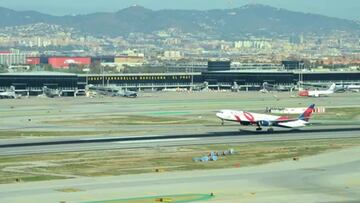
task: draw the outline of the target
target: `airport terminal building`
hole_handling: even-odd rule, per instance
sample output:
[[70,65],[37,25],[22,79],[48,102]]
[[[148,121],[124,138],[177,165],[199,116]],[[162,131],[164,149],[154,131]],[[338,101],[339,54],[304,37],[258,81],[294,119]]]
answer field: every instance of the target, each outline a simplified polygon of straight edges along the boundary
[[319,72],[267,71],[228,71],[210,71],[199,73],[167,73],[135,74],[106,74],[102,75],[96,74],[73,74],[52,72],[18,73],[8,73],[0,74],[0,90],[4,91],[12,86],[19,92],[29,92],[26,94],[33,95],[42,92],[42,88],[45,86],[52,89],[59,89],[64,93],[71,95],[81,93],[85,91],[85,86],[89,84],[96,85],[116,85],[127,89],[138,90],[150,89],[153,90],[161,90],[167,88],[190,88],[191,86],[200,85],[206,82],[210,88],[220,88],[229,89],[235,83],[241,86],[256,90],[262,87],[262,83],[266,82],[271,84],[292,85],[296,85],[299,81],[317,83],[360,83],[360,72]]
[[265,82],[276,85],[295,85],[300,81],[310,83],[337,83],[342,84],[347,83],[360,84],[360,71],[356,71],[346,72],[342,71],[332,72],[321,72],[286,70],[282,71],[258,70],[230,70],[230,61],[210,62],[207,70],[203,72],[164,73],[147,73],[125,74],[75,74],[56,72],[35,72],[13,73],[6,73],[0,74],[0,91],[4,91],[10,87],[13,86],[17,92],[24,92],[28,95],[36,95],[42,92],[43,87],[61,90],[64,95],[77,95],[84,94],[86,86],[90,84],[99,86],[114,85],[127,89],[139,91],[147,89],[156,90],[160,90],[172,88],[177,88],[188,89],[203,85],[205,82],[210,89],[229,89],[235,84],[239,86],[241,90],[259,90]]
[[43,88],[45,87],[53,89],[60,89],[63,93],[63,95],[75,95],[80,90],[85,90],[85,86],[86,84],[79,81],[79,77],[75,74],[54,72],[25,72],[23,73],[4,73],[0,74],[0,91],[6,91],[10,87],[14,87],[17,93],[20,93],[24,95],[38,95],[43,93]]

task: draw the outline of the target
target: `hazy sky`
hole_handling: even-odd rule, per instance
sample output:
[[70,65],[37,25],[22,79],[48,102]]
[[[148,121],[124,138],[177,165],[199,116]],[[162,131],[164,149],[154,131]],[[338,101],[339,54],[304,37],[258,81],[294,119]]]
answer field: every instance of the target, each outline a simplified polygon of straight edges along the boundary
[[36,10],[45,13],[57,15],[74,14],[81,14],[105,11],[116,11],[126,7],[136,4],[149,8],[157,10],[167,8],[192,9],[202,10],[218,8],[230,8],[239,7],[245,4],[252,3],[259,3],[287,9],[291,10],[321,14],[329,16],[360,20],[360,0],[56,0],[0,0],[0,6],[18,10]]

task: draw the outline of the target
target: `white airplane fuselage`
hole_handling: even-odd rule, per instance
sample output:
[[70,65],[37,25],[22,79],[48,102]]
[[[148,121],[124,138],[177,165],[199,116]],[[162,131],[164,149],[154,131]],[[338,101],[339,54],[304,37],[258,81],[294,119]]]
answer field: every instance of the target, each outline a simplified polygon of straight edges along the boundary
[[326,90],[314,90],[312,91],[308,91],[309,96],[311,97],[315,97],[326,96],[334,93],[334,91]]
[[312,97],[316,97],[327,96],[334,93],[335,91],[336,85],[337,84],[333,83],[328,90],[304,90],[299,92],[299,96]]
[[314,110],[314,105],[312,105],[306,109],[304,113],[299,116],[299,118],[290,118],[286,116],[277,116],[273,115],[256,113],[244,111],[228,110],[222,110],[217,113],[216,116],[223,121],[229,121],[236,122],[242,125],[246,126],[253,125],[259,127],[256,129],[261,131],[262,127],[267,127],[271,128],[272,127],[295,128],[299,128],[304,127],[309,124],[310,117]]

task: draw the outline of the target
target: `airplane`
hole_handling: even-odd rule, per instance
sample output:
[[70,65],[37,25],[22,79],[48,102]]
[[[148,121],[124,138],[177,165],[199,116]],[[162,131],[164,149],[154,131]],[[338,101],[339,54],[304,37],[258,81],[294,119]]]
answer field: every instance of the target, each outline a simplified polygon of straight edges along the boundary
[[89,90],[97,92],[102,95],[110,96],[114,97],[118,96],[130,98],[134,98],[138,96],[138,93],[134,91],[124,90],[118,87],[114,86],[100,86],[88,85],[88,87],[87,87]]
[[335,91],[336,85],[337,84],[333,83],[328,90],[307,90],[299,91],[299,96],[306,97],[315,97],[326,96],[334,93]]
[[45,95],[45,96],[50,98],[61,97],[62,92],[61,91],[57,89],[53,89],[49,88],[46,86],[44,86],[43,89],[43,95]]
[[231,91],[234,92],[239,92],[240,90],[240,86],[236,83],[238,82],[234,82],[232,86],[231,87]]
[[4,92],[0,92],[0,99],[16,99],[21,97],[21,96],[15,93],[15,87],[11,86],[10,88],[11,89]]
[[263,127],[268,127],[267,132],[271,132],[275,130],[271,127],[293,128],[297,129],[309,125],[309,121],[312,114],[314,110],[315,104],[311,104],[298,118],[290,118],[286,116],[278,116],[266,114],[253,113],[244,111],[226,110],[222,110],[215,115],[222,121],[222,126],[224,123],[224,121],[228,121],[237,122],[245,126],[257,126],[256,131],[261,131]]
[[355,92],[359,92],[360,90],[360,85],[349,85],[345,86],[345,89],[351,91]]
[[267,82],[264,82],[262,86],[263,87],[260,91],[260,92],[265,93],[267,93],[273,91],[281,92],[286,91],[290,91],[294,88],[291,86],[281,85],[277,85],[271,84]]
[[118,90],[118,92],[113,96],[120,96],[130,98],[134,98],[138,96],[138,93],[134,91],[124,90]]

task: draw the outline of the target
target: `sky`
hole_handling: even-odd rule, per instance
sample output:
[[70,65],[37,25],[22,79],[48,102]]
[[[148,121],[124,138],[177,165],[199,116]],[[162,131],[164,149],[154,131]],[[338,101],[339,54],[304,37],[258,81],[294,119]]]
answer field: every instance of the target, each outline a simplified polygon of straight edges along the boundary
[[198,10],[219,9],[239,7],[251,3],[256,3],[268,5],[280,8],[290,9],[288,10],[320,14],[329,16],[355,20],[360,20],[360,0],[56,0],[0,0],[0,6],[17,10],[34,10],[53,15],[63,15],[84,14],[96,12],[110,12],[117,11],[135,4],[143,6],[154,10],[167,9],[194,9]]

